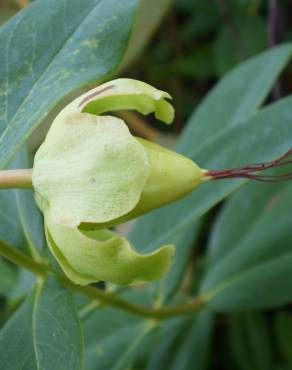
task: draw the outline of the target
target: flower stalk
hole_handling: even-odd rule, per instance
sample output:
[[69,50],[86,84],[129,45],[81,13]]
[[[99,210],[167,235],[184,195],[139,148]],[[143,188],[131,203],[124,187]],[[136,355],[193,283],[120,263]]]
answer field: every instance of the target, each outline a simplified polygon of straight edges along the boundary
[[32,169],[12,169],[10,170],[4,170],[0,171],[0,188],[4,189],[7,188],[31,188],[32,186]]
[[285,173],[277,175],[273,175],[253,174],[256,172],[261,172],[269,169],[291,164],[292,160],[286,159],[292,155],[292,148],[291,148],[277,158],[273,160],[268,162],[258,163],[240,167],[227,169],[215,170],[209,170],[206,175],[210,177],[211,179],[216,180],[235,178],[244,178],[258,181],[267,182],[275,182],[288,180],[292,179],[292,172]]

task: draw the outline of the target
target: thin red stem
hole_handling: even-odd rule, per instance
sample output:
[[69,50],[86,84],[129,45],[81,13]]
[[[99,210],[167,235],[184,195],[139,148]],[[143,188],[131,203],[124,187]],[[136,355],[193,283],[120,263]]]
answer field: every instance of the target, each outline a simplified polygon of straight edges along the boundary
[[231,178],[246,178],[259,181],[272,182],[289,180],[292,179],[292,172],[282,174],[278,175],[257,175],[252,173],[258,172],[272,168],[278,167],[290,164],[292,163],[292,160],[288,160],[284,161],[284,159],[291,155],[292,155],[292,147],[279,157],[274,160],[268,162],[251,164],[250,165],[234,168],[218,170],[209,170],[206,175],[211,177],[215,180]]

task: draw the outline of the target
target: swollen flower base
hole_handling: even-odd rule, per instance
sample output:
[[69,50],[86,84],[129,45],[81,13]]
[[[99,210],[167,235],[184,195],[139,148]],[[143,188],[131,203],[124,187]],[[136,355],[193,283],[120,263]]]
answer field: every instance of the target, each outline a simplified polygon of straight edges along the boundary
[[160,278],[169,270],[174,253],[174,248],[171,244],[163,246],[154,252],[146,255],[136,253],[126,238],[106,229],[178,199],[190,192],[203,180],[206,172],[189,159],[155,144],[132,136],[123,120],[100,114],[119,109],[135,109],[144,115],[153,112],[157,118],[167,123],[171,123],[175,112],[167,99],[171,99],[169,95],[142,82],[128,79],[117,79],[96,88],[75,100],[61,111],[54,121],[44,142],[36,153],[32,177],[36,202],[44,214],[47,243],[52,252],[67,276],[74,282],[82,285],[102,280],[106,280],[118,284],[131,284]]

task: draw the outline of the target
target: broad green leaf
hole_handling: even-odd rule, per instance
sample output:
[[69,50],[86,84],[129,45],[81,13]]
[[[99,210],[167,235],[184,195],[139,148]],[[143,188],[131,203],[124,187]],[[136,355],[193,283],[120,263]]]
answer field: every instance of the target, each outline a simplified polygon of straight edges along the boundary
[[6,242],[11,245],[21,248],[23,248],[26,243],[22,228],[21,222],[18,213],[18,209],[16,201],[15,190],[10,189],[6,190],[1,189],[0,194],[0,239]]
[[[150,321],[117,309],[112,307],[103,308],[98,306],[89,318],[84,321],[84,327],[86,350],[86,370],[102,370],[106,369],[113,370],[123,370],[129,368],[140,352],[141,347],[147,338],[153,327],[153,323]],[[139,292],[126,292],[127,299],[135,300],[135,302],[139,301],[140,304],[146,304],[145,299],[146,294],[143,291]]]
[[39,0],[33,2],[0,28],[0,48],[2,52],[0,58],[0,126],[2,134],[0,140],[0,166],[4,167],[15,152],[49,111],[62,98],[71,91],[88,83],[102,79],[117,67],[123,55],[129,34],[133,16],[137,6],[137,0],[129,0],[125,3],[118,0],[90,0],[86,1],[76,0]]
[[166,369],[170,366],[172,362],[172,358],[175,351],[176,345],[179,340],[180,334],[185,330],[186,326],[186,317],[180,317],[167,320],[159,327],[157,331],[153,333],[153,346],[148,349],[148,356],[144,358],[147,363],[146,370]]
[[265,317],[260,314],[245,314],[240,315],[233,315],[230,319],[230,351],[236,365],[236,369],[245,370],[255,369],[256,370],[268,370],[274,369],[272,356],[273,352],[272,344],[269,337],[269,329]]
[[[16,198],[16,190],[10,189],[1,189],[0,194],[0,240],[4,241],[10,245],[20,248],[25,248],[26,242],[22,227],[21,222],[19,215],[17,203]],[[10,167],[13,168],[17,167],[17,163],[14,161],[10,163]]]
[[213,316],[209,311],[204,311],[198,315],[195,319],[189,320],[189,325],[180,342],[174,356],[169,370],[202,370],[207,368],[210,348],[213,325]]
[[161,0],[158,2],[155,0],[140,0],[139,5],[135,19],[129,42],[127,49],[122,62],[120,68],[121,69],[127,68],[141,53],[153,35],[156,29],[159,25],[162,19],[169,8],[173,0]]
[[289,312],[281,311],[276,314],[275,321],[275,333],[279,349],[281,354],[287,363],[292,364],[292,349],[291,345],[292,341],[292,316]]
[[[203,100],[190,118],[177,144],[177,150],[183,154],[193,158],[201,152],[207,141],[214,139],[215,135],[220,135],[221,131],[230,127],[239,125],[241,121],[245,120],[250,116],[255,113],[264,101],[278,76],[291,58],[292,50],[292,44],[285,44],[267,51],[241,64],[226,75],[217,84]],[[209,153],[205,153],[206,158]]]
[[214,42],[214,62],[217,74],[221,77],[223,75],[242,60],[242,58],[245,58],[253,56],[262,51],[266,46],[267,40],[266,22],[259,16],[257,17],[238,17],[233,19],[234,25],[237,28],[239,36],[231,34],[229,27],[227,25],[223,25],[222,29],[217,34],[217,36]]
[[11,301],[16,300],[23,299],[23,297],[27,296],[32,289],[35,284],[37,279],[36,276],[27,270],[20,268],[19,267],[17,276],[17,280],[10,291],[8,296]]
[[26,300],[13,315],[1,330],[0,333],[0,367],[7,370],[38,370],[35,357],[32,335],[32,316],[34,293],[26,299]]
[[30,248],[41,252],[44,248],[45,243],[44,238],[44,232],[43,219],[41,214],[39,210],[36,205],[33,194],[33,191],[29,189],[23,189],[19,190],[16,190],[16,200],[20,219],[24,235],[25,235],[26,241]]
[[210,308],[217,311],[232,311],[268,308],[291,302],[292,298],[291,287],[291,270],[292,256],[291,247],[292,239],[291,226],[292,188],[290,184],[272,208],[267,210],[251,230],[243,238],[240,242],[208,270],[201,286],[201,294],[205,295]]
[[15,268],[13,266],[3,259],[0,259],[0,296],[5,295],[10,292],[15,283],[17,279],[17,272]]
[[[265,214],[271,210],[281,197],[289,185],[289,182],[281,182],[272,184],[266,184],[255,182],[250,182],[227,200],[226,204],[218,217],[212,230],[208,246],[209,265],[214,265],[231,250],[235,248],[241,241],[257,224]],[[283,172],[282,167],[279,172]]]
[[213,323],[213,315],[209,312],[205,311],[191,318],[187,317],[174,318],[161,323],[157,333],[153,333],[154,340],[153,347],[149,347],[149,358],[147,362],[147,370],[155,370],[159,369],[172,370],[201,370],[206,369],[208,359],[210,342],[212,333]]
[[[261,148],[257,148],[249,141],[250,147],[241,149],[241,153],[238,153],[238,145],[248,141],[243,140],[252,134],[256,135],[255,120],[245,121],[245,126],[240,124],[253,114],[264,100],[278,75],[289,60],[291,53],[291,45],[287,44],[268,51],[242,64],[226,76],[211,92],[204,100],[191,118],[178,143],[176,150],[199,161],[200,166],[224,167],[237,165],[243,149],[246,155],[244,159],[244,165],[251,161],[263,160],[264,150],[272,156],[273,149],[277,153],[272,134],[267,144],[262,137]],[[243,183],[243,182],[228,182],[206,184],[184,200],[155,211],[145,216],[138,221],[131,235],[132,242],[140,247],[144,251],[152,250],[164,243],[178,243],[177,236],[200,216]],[[164,284],[171,290],[179,283],[171,279]],[[279,126],[279,120],[274,115],[274,130],[280,133]],[[264,121],[261,125],[263,131],[273,130],[265,128]],[[183,243],[180,249],[184,247],[190,248],[189,243]],[[241,132],[237,135],[237,127],[241,125]],[[288,118],[284,126],[289,127]],[[233,147],[226,146],[228,142]],[[283,140],[283,148],[285,145],[285,140]],[[262,133],[258,132],[259,138]],[[278,147],[278,152],[282,149]],[[226,184],[229,188],[227,191]],[[182,239],[186,237],[182,235]]]
[[[16,201],[18,212],[19,217],[24,235],[31,252],[34,256],[36,252],[42,252],[45,246],[44,229],[43,218],[41,213],[35,202],[33,192],[31,189],[20,189],[15,191]],[[23,148],[17,153],[14,163],[19,168],[29,168],[29,162],[25,147]]]
[[82,335],[80,326],[75,309],[73,300],[70,292],[61,286],[53,278],[49,278],[48,280],[38,285],[36,289],[26,300],[7,322],[0,332],[0,368],[7,370],[62,370],[67,369],[74,370],[78,370],[82,369],[82,356],[83,352]]

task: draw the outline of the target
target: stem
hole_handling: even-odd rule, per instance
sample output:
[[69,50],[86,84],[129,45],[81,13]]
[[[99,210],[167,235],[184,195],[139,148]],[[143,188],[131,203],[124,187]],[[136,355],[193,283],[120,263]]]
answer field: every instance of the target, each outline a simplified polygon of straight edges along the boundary
[[77,292],[85,295],[89,297],[103,302],[132,313],[133,314],[147,318],[160,320],[182,315],[194,313],[203,307],[206,302],[202,297],[198,297],[187,303],[169,307],[157,308],[146,307],[144,306],[129,302],[117,296],[110,292],[100,290],[92,286],[81,286],[73,284],[66,276],[56,271],[51,267],[42,262],[35,261],[21,252],[0,240],[0,255],[1,255],[17,265],[26,269],[39,276],[44,277],[47,273],[54,274],[59,281],[65,286]]
[[32,186],[32,169],[16,169],[14,170],[4,170],[0,171],[0,188],[31,188]]
[[8,245],[2,241],[0,241],[0,255],[1,255],[17,265],[22,267],[30,271],[36,275],[41,276],[45,276],[49,269],[47,265],[41,262],[37,262],[15,248],[12,247]]
[[252,174],[272,168],[274,168],[292,164],[292,160],[285,160],[292,155],[292,146],[283,154],[277,158],[271,161],[267,162],[253,164],[241,167],[224,169],[218,170],[208,170],[206,173],[206,180],[212,179],[215,180],[235,178],[245,178],[259,181],[268,182],[272,182],[283,181],[292,179],[292,172],[289,172],[277,175],[272,175]]

